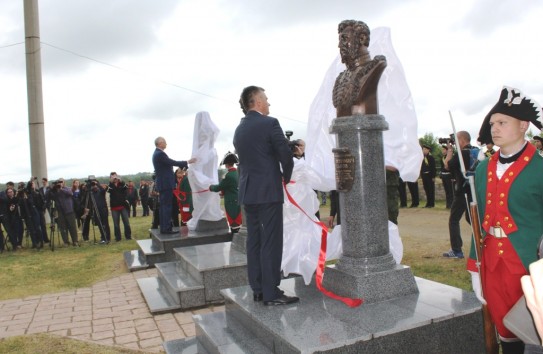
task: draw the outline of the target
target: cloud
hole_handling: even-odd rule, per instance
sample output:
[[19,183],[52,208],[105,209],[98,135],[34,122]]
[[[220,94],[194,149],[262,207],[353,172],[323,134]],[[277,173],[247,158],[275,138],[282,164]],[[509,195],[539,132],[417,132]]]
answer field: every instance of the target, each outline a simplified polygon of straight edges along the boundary
[[[41,41],[72,52],[107,62],[114,62],[121,57],[143,54],[149,51],[156,42],[156,33],[162,21],[174,10],[178,3],[174,0],[163,0],[155,2],[143,0],[95,0],[91,1],[81,0],[73,0],[60,2],[53,0],[41,0],[39,4],[40,35]],[[89,65],[89,61],[68,52],[50,48],[44,61],[44,72],[65,74],[68,72],[81,70]],[[11,19],[9,30],[3,39],[4,43],[12,43],[24,41],[24,14],[22,2],[9,1],[20,6],[7,5],[8,0],[1,3],[3,12],[8,11],[6,18]],[[16,65],[17,69],[21,69],[20,65]]]
[[482,36],[490,34],[499,29],[509,25],[521,22],[534,8],[541,7],[541,1],[537,0],[524,0],[520,2],[515,0],[503,0],[499,1],[491,0],[480,0],[474,2],[472,7],[458,23],[457,28],[465,28],[474,35]]

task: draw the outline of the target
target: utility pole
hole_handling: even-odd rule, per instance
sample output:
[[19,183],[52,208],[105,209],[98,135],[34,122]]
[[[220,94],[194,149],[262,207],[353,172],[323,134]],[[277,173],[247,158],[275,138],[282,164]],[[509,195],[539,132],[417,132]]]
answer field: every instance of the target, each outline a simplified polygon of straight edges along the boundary
[[37,0],[24,0],[25,41],[28,108],[29,134],[31,165],[31,175],[40,178],[47,177],[47,169],[44,126],[41,61],[41,51],[39,27],[39,21],[38,4]]

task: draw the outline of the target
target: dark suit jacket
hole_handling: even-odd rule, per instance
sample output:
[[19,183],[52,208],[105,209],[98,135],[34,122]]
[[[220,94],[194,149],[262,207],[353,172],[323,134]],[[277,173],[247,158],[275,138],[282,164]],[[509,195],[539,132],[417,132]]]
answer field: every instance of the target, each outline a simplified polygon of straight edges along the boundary
[[279,122],[276,118],[265,116],[255,111],[249,111],[241,121],[235,132],[233,143],[240,159],[239,168],[239,204],[260,204],[278,202],[283,202],[282,178],[288,183],[291,177],[293,166],[293,156]]
[[152,160],[155,172],[156,178],[155,182],[156,184],[156,188],[158,191],[173,190],[176,186],[176,182],[175,175],[173,171],[172,167],[175,166],[182,168],[186,168],[188,166],[186,161],[177,161],[170,159],[166,153],[163,150],[156,148],[153,154]]

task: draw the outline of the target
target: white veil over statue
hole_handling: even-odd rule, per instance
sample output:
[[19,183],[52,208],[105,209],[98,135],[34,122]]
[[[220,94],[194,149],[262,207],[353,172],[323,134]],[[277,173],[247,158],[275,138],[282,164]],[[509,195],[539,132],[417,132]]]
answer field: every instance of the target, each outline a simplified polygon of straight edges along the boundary
[[[394,51],[390,37],[390,30],[386,28],[372,29],[369,50],[372,56],[385,55],[387,59],[387,67],[381,77],[378,87],[379,113],[384,115],[389,125],[389,130],[383,133],[384,154],[385,164],[399,169],[400,177],[405,181],[417,181],[423,156],[417,137],[417,119],[411,95],[402,66]],[[336,110],[332,102],[332,93],[336,78],[346,68],[338,55],[326,73],[321,86],[310,108],[306,141],[306,161],[294,165],[293,180],[299,179],[321,192],[336,189],[334,156],[332,150],[336,145],[336,136],[329,133],[329,129],[336,116]],[[306,285],[310,283],[312,275],[316,268],[320,247],[320,235],[319,228],[306,218],[302,218],[298,212],[285,197],[284,212],[285,225],[289,224],[289,231],[285,230],[282,269],[285,274],[292,273],[302,274]],[[398,265],[403,257],[403,246],[397,226],[389,220],[388,225],[390,251]],[[340,224],[328,236],[327,260],[340,256],[342,251]],[[302,192],[304,188],[297,188],[296,183],[288,188],[296,200],[308,200],[304,210],[314,213],[319,208],[311,205],[317,199],[310,187],[306,193]],[[297,175],[298,171],[311,177],[302,179]],[[314,184],[318,184],[321,188],[317,188]],[[299,237],[293,237],[297,232]]]
[[217,221],[222,219],[224,215],[220,207],[220,198],[219,193],[201,192],[208,189],[209,185],[218,183],[218,158],[216,150],[214,146],[220,131],[211,119],[208,112],[203,111],[196,114],[194,127],[192,157],[197,159],[195,163],[191,164],[188,170],[188,177],[192,192],[193,208],[192,217],[187,223],[189,230],[194,230],[199,220]]
[[[402,66],[393,48],[390,35],[390,28],[380,27],[372,30],[369,51],[372,56],[379,55],[385,55],[387,60],[387,66],[382,75],[378,87],[379,114],[384,116],[389,125],[389,130],[383,132],[385,166],[393,166],[399,170],[400,176],[403,180],[413,182],[418,179],[423,156],[417,136],[417,119],[413,101]],[[306,139],[308,143],[305,151],[307,162],[313,169],[324,176],[329,186],[329,190],[335,189],[335,167],[332,149],[336,147],[336,136],[329,133],[329,128],[336,117],[336,110],[332,102],[332,92],[336,78],[346,68],[338,55],[329,68],[324,78],[321,86],[310,108]]]

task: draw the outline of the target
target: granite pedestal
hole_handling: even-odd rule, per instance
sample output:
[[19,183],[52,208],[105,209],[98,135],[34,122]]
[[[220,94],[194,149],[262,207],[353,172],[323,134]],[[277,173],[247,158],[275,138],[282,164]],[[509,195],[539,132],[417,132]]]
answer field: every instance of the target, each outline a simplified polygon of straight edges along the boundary
[[199,220],[196,230],[190,230],[185,226],[173,229],[177,233],[169,234],[164,234],[160,233],[159,229],[149,229],[150,237],[149,239],[136,240],[140,249],[125,252],[124,255],[125,262],[129,270],[133,271],[152,267],[157,263],[172,261],[176,258],[174,248],[214,243],[231,241],[232,239],[226,219],[224,218],[218,221]]
[[220,293],[220,289],[244,285],[248,283],[247,277],[246,254],[241,251],[246,238],[242,229],[240,234],[236,234],[232,242],[222,242],[202,245],[178,247],[174,249],[175,257],[173,261],[159,263],[155,264],[159,276],[139,279],[138,284],[150,310],[153,314],[184,310],[216,303],[223,303],[224,300]]
[[360,114],[347,117],[335,118],[329,131],[337,135],[337,148],[333,150],[335,155],[336,181],[339,194],[342,223],[341,228],[343,248],[343,253],[334,268],[327,269],[323,284],[325,288],[339,295],[354,298],[364,298],[366,302],[377,302],[415,293],[419,290],[409,267],[396,264],[389,249],[387,200],[382,131],[388,129],[388,124],[382,115],[364,115]]
[[305,286],[301,277],[282,280],[281,287],[287,294],[300,297],[300,302],[292,305],[271,307],[253,301],[251,289],[247,286],[222,290],[226,305],[226,313],[214,313],[194,316],[196,327],[196,340],[166,342],[164,345],[168,353],[188,353],[196,351],[200,353],[396,353],[444,353],[484,353],[481,306],[473,293],[424,279],[415,277],[419,292],[409,295],[374,303],[364,303],[356,308],[350,308],[338,301],[329,298],[320,293],[313,284]]

